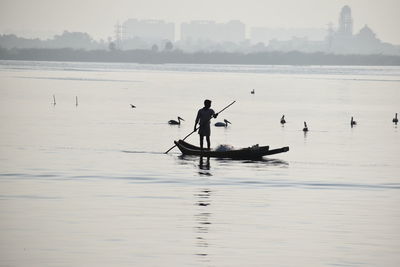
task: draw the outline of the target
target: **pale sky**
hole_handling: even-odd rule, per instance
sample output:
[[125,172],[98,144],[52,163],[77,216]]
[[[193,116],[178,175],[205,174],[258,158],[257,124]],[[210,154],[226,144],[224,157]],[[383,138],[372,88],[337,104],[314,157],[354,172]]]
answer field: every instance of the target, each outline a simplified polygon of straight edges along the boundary
[[337,27],[340,9],[345,5],[351,6],[354,23],[354,32],[356,33],[366,24],[374,31],[381,40],[395,44],[400,44],[400,0],[273,0],[134,0],[0,0],[0,33],[14,33],[31,37],[50,37],[65,30],[86,32],[97,39],[113,36],[114,26],[118,21],[123,23],[127,18],[148,19],[159,19],[178,24],[192,20],[214,20],[218,22],[226,22],[233,19],[237,19],[245,23],[248,31],[255,26],[263,26],[273,28],[327,28],[327,24],[331,22]]

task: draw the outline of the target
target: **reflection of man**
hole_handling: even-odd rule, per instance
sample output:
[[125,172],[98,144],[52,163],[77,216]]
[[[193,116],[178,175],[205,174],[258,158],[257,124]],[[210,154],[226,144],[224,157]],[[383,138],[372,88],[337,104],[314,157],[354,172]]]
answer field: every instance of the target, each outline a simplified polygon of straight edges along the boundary
[[210,126],[210,121],[212,117],[216,118],[218,115],[218,113],[215,113],[213,109],[211,109],[211,101],[207,99],[207,100],[204,101],[204,107],[198,111],[197,116],[195,121],[194,130],[196,130],[196,127],[199,122],[199,129],[198,133],[200,137],[200,146],[202,150],[203,148],[203,140],[205,136],[206,138],[207,144],[207,148],[210,149],[210,135],[211,131]]
[[[200,158],[199,165],[199,169],[202,170],[210,170],[210,157],[206,157],[206,161],[204,163],[204,160],[202,156]],[[206,175],[210,173],[206,172],[208,173],[204,172],[198,172],[201,174],[205,174]]]

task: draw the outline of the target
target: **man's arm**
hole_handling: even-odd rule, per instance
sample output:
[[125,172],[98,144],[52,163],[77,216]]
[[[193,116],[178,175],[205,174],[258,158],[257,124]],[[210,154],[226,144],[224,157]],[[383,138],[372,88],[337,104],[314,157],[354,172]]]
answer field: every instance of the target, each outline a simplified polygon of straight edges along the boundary
[[194,127],[194,131],[196,131],[196,127],[199,121],[200,117],[200,111],[198,111],[195,121]]
[[213,112],[213,116],[212,114],[213,118],[217,118],[218,117],[218,113],[215,113],[214,109]]

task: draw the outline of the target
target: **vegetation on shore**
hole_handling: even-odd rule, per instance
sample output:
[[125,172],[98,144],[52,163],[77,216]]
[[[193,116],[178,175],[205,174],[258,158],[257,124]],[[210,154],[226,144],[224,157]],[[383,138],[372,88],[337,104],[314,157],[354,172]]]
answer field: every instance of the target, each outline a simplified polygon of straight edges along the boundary
[[306,53],[294,51],[290,52],[264,52],[246,53],[224,52],[200,52],[188,53],[180,50],[158,51],[141,49],[133,50],[80,50],[68,48],[59,49],[37,48],[15,49],[6,49],[0,47],[0,60],[52,61],[68,61],[91,62],[125,62],[151,64],[181,63],[182,64],[240,64],[263,65],[357,65],[396,66],[400,65],[400,56],[380,55],[381,54],[369,55],[348,55],[328,54],[320,52],[314,53]]

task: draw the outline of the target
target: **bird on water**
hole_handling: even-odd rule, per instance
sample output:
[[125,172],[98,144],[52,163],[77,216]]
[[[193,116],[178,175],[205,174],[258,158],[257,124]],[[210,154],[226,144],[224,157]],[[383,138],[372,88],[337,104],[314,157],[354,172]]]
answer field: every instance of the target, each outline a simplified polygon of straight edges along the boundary
[[397,113],[395,113],[395,118],[393,118],[392,122],[396,124],[398,123]]
[[131,108],[136,108],[136,106],[132,104],[130,104]]
[[229,120],[224,119],[224,122],[219,122],[215,123],[215,126],[218,127],[227,127],[229,123],[230,124],[232,123],[228,121]]
[[308,128],[306,122],[304,122],[304,125],[303,132],[308,132]]
[[351,118],[351,122],[350,123],[352,128],[354,125],[358,125],[357,124],[356,120],[355,122],[352,116]]
[[281,118],[280,123],[283,125],[286,123],[285,116],[284,114]]
[[255,94],[255,90],[253,89],[251,92],[251,94]]
[[168,124],[173,125],[180,125],[181,124],[181,120],[184,121],[184,119],[178,116],[178,118],[177,116],[178,121],[174,120],[170,120],[169,119]]

